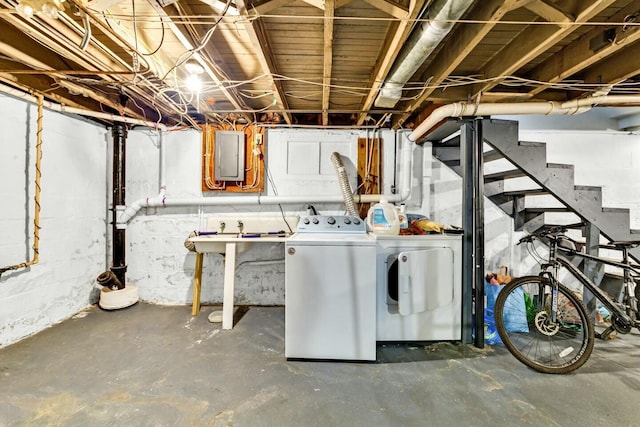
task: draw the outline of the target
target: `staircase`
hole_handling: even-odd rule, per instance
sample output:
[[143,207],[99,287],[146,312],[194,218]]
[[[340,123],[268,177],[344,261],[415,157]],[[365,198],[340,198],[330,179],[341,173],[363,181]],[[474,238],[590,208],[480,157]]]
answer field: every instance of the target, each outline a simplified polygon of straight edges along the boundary
[[[518,123],[514,121],[484,119],[482,133],[485,145],[483,159],[485,167],[484,188],[485,195],[504,211],[514,219],[515,229],[533,232],[545,224],[556,224],[561,223],[552,219],[558,212],[571,219],[565,223],[583,222],[597,228],[602,235],[611,241],[622,240],[640,240],[640,234],[635,234],[630,228],[629,209],[603,208],[601,187],[574,185],[574,165],[548,163],[546,156],[546,143],[518,141]],[[432,155],[462,175],[460,160],[460,138],[453,133],[460,128],[461,120],[451,120],[426,137],[432,143]],[[636,260],[640,259],[640,248],[635,248],[629,252]],[[491,167],[495,162],[500,162],[502,168]]]

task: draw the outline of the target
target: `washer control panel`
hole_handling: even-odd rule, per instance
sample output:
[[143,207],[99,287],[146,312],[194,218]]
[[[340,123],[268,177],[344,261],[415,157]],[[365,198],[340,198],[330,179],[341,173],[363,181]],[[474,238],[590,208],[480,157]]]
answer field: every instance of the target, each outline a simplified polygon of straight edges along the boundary
[[343,233],[356,234],[361,233],[366,234],[367,231],[365,222],[358,217],[343,215],[309,215],[300,217],[297,228],[297,233]]

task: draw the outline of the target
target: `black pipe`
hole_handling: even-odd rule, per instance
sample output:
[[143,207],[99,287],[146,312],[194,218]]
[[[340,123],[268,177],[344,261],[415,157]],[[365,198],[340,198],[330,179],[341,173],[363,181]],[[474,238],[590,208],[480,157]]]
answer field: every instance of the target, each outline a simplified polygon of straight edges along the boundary
[[113,240],[113,258],[111,270],[118,279],[117,289],[124,289],[126,284],[125,274],[127,269],[126,260],[126,238],[125,229],[121,229],[117,227],[117,219],[118,213],[117,206],[124,206],[126,189],[125,184],[126,144],[127,130],[123,123],[115,123],[112,130],[113,144],[113,180],[112,184],[113,188],[113,218],[112,222]]

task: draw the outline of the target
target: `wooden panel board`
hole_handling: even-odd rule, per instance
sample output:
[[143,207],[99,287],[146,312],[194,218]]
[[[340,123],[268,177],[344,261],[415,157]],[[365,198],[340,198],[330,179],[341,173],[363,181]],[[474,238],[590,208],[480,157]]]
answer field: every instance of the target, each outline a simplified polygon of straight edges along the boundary
[[[231,192],[235,193],[242,192],[264,192],[264,169],[265,135],[264,128],[253,126],[236,126],[228,125],[222,126],[204,125],[202,135],[203,135],[202,144],[202,192]],[[245,177],[244,181],[233,182],[229,181],[219,181],[217,182],[213,179],[214,175],[215,132],[219,130],[243,131],[245,135]],[[259,139],[261,144],[254,143]]]
[[[358,138],[357,154],[358,194],[381,194],[382,184],[382,166],[383,162],[382,155],[382,148],[383,140],[378,138]],[[370,204],[366,203],[358,206],[360,218],[364,218],[367,214]]]

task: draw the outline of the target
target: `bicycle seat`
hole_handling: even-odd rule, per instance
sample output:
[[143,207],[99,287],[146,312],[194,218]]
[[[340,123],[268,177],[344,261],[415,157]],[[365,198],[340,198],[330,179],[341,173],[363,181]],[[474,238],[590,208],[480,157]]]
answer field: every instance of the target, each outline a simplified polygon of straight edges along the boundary
[[620,247],[633,248],[639,245],[640,245],[640,240],[630,240],[626,241],[613,241],[609,243],[609,244],[613,246]]

